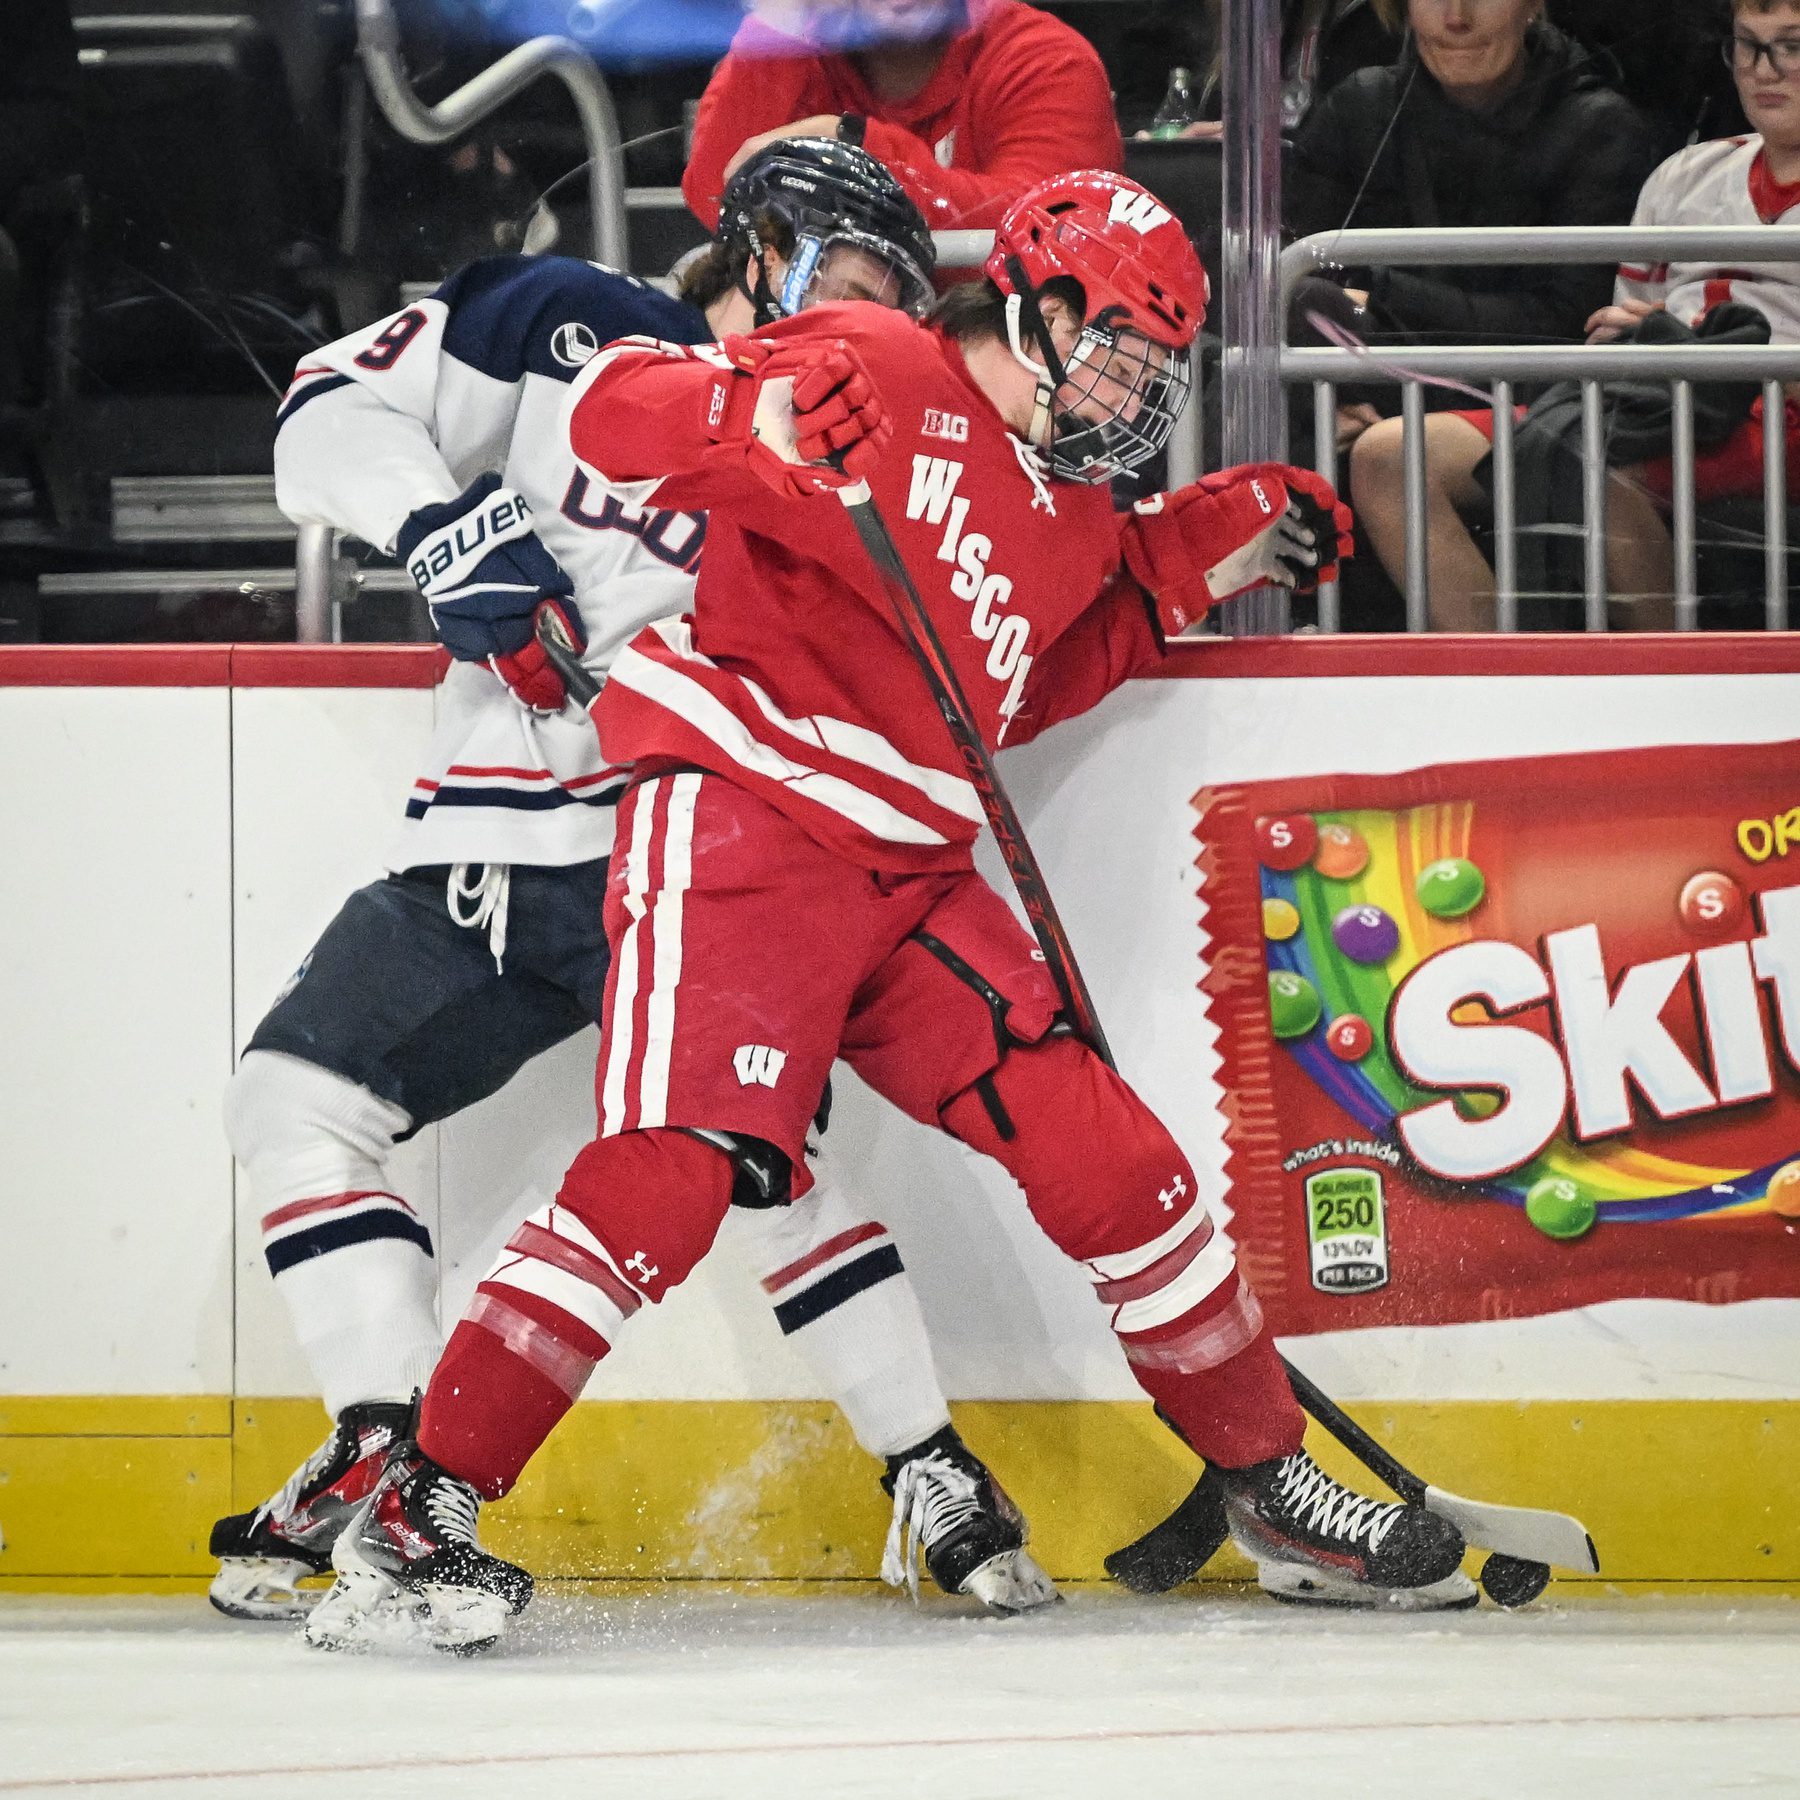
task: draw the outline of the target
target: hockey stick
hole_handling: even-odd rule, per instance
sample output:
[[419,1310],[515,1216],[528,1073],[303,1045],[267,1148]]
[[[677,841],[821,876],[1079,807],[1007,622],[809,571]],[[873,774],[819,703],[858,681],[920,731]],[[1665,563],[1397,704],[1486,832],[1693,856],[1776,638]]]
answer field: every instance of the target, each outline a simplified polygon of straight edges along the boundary
[[[866,482],[856,482],[838,492],[923,674],[993,832],[1044,957],[1077,1030],[1109,1067],[1117,1068],[1040,867],[999,776],[950,660]],[[1466,1539],[1527,1567],[1494,1570],[1493,1598],[1519,1605],[1542,1590],[1551,1563],[1589,1573],[1599,1570],[1591,1538],[1579,1522],[1565,1515],[1477,1502],[1433,1487],[1402,1464],[1284,1356],[1283,1366],[1301,1406],[1333,1437],[1405,1501],[1423,1504],[1456,1523]],[[1192,1552],[1205,1548],[1196,1569],[1222,1545],[1224,1515],[1204,1477],[1165,1526],[1180,1518]],[[1142,1539],[1118,1554],[1129,1557],[1148,1541]]]
[[554,610],[546,608],[540,615],[535,635],[548,661],[561,679],[568,697],[586,711],[600,692],[601,685],[581,661],[572,640]]

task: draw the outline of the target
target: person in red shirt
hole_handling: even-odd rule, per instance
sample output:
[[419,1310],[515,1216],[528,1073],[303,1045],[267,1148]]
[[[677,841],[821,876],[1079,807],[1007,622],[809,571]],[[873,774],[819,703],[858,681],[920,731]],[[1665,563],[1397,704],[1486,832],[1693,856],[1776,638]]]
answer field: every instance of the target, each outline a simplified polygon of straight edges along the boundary
[[[737,164],[775,137],[840,137],[862,144],[894,172],[934,229],[993,227],[1011,201],[1044,177],[1077,168],[1119,169],[1124,155],[1106,73],[1095,50],[1068,25],[1018,0],[850,0],[836,20],[862,47],[822,49],[817,28],[795,37],[752,15],[718,66],[700,102],[683,190],[691,209],[710,231],[716,225],[718,198]],[[808,21],[833,15],[814,7]]]
[[[1272,1593],[1340,1604],[1471,1603],[1456,1527],[1421,1507],[1367,1499],[1333,1481],[1303,1450],[1304,1423],[1256,1302],[1172,1135],[1062,1016],[1059,992],[1032,940],[972,862],[983,809],[836,491],[868,482],[990,745],[1016,742],[1097,702],[1218,600],[1263,582],[1314,583],[1348,543],[1349,515],[1319,477],[1275,464],[1230,470],[1116,516],[1107,484],[1158,454],[1186,397],[1187,355],[1205,308],[1206,278],[1178,222],[1144,190],[1110,173],[1078,173],[1034,187],[1003,218],[985,280],[955,289],[929,326],[865,305],[824,308],[716,346],[610,345],[577,378],[566,415],[578,460],[667,504],[711,509],[693,616],[651,625],[616,660],[593,712],[606,756],[634,765],[604,910],[612,963],[597,1076],[600,1135],[576,1157],[558,1197],[582,1236],[555,1246],[559,1270],[632,1312],[663,1297],[704,1257],[730,1205],[776,1202],[807,1187],[804,1136],[835,1056],[908,1115],[996,1159],[1018,1180],[1036,1222],[1092,1281],[1134,1376],[1221,1479],[1233,1532]],[[485,1325],[480,1288],[424,1396],[418,1442],[395,1450],[361,1525],[338,1543],[339,1569],[408,1594],[464,1646],[492,1640],[529,1597],[531,1578],[478,1546],[478,1501],[505,1493],[561,1415],[608,1343],[568,1307],[509,1289],[529,1318]],[[967,1503],[955,1472],[923,1458],[897,1471],[891,1560],[909,1565],[908,1527],[935,1575]]]

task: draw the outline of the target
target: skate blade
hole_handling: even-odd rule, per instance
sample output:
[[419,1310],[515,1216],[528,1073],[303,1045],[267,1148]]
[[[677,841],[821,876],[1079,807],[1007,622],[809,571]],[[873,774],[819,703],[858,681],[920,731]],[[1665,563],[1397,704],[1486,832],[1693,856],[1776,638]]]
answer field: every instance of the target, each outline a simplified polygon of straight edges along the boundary
[[211,1605],[222,1614],[240,1620],[264,1622],[276,1621],[293,1622],[306,1616],[321,1599],[320,1591],[301,1591],[297,1583],[323,1573],[304,1560],[263,1557],[223,1558],[207,1593]]
[[976,1569],[964,1582],[962,1591],[973,1596],[991,1611],[1003,1615],[1021,1614],[1059,1601],[1061,1597],[1050,1579],[1023,1547],[997,1555]]
[[1345,1609],[1420,1612],[1467,1609],[1478,1604],[1479,1593],[1474,1582],[1460,1570],[1434,1583],[1414,1588],[1376,1587],[1333,1570],[1309,1564],[1267,1561],[1258,1565],[1258,1583],[1264,1593],[1284,1603]]
[[416,1648],[429,1641],[420,1604],[388,1578],[370,1570],[368,1577],[339,1575],[333,1587],[309,1614],[303,1635],[311,1648],[356,1654],[376,1649]]
[[308,1616],[304,1634],[307,1644],[316,1649],[352,1652],[422,1643],[423,1637],[418,1618],[421,1608],[394,1578],[364,1558],[357,1549],[357,1533],[363,1514],[358,1512],[332,1548],[336,1577],[331,1589]]
[[488,1650],[497,1642],[514,1610],[503,1597],[485,1591],[436,1583],[424,1583],[416,1590],[420,1605],[419,1622],[426,1641],[439,1650],[458,1655],[475,1655]]

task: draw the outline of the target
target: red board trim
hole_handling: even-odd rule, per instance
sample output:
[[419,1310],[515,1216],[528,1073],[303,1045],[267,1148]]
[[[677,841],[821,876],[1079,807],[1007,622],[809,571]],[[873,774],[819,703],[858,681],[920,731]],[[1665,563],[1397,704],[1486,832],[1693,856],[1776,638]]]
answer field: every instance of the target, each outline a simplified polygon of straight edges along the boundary
[[1384,635],[1308,636],[1176,642],[1150,679],[1239,679],[1466,676],[1509,677],[1800,673],[1800,633],[1655,633],[1621,634],[1540,633],[1499,635]]
[[[1214,640],[1177,643],[1149,679],[1275,679],[1463,676],[1508,677],[1800,673],[1800,633],[1670,634],[1393,635]],[[0,686],[430,688],[439,680],[448,659],[433,645],[210,645],[0,646]]]
[[0,646],[0,687],[266,687],[428,689],[436,685],[449,659],[434,645],[208,644],[204,645]]
[[305,687],[429,689],[437,684],[448,665],[448,656],[436,645],[352,645],[274,644],[233,646],[232,684],[237,687]]
[[232,645],[122,646],[0,646],[0,686],[39,687],[205,687],[229,685]]

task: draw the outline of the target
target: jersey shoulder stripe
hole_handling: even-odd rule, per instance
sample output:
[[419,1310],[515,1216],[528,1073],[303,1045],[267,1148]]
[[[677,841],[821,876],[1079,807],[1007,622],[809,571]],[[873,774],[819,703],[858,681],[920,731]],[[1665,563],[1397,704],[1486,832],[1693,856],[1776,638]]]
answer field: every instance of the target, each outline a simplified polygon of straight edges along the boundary
[[326,393],[351,384],[352,378],[341,373],[313,368],[301,368],[296,374],[284,396],[277,413],[276,425],[278,429],[306,403]]
[[711,335],[699,310],[631,276],[570,257],[501,256],[478,260],[457,271],[433,295],[449,308],[443,338],[444,353],[496,380],[512,384],[529,373],[569,382],[601,347],[623,336],[650,335],[680,343],[703,341]]

